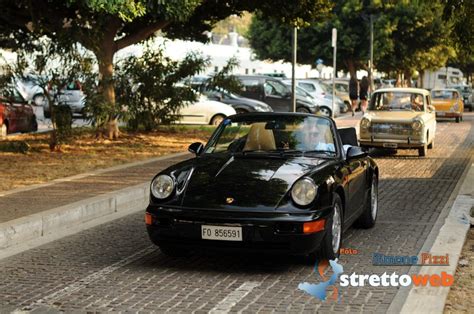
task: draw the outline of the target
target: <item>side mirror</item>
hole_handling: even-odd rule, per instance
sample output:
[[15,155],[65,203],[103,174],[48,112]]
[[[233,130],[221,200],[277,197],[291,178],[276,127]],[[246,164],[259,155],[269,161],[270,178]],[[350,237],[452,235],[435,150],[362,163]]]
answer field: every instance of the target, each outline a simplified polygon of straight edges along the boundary
[[351,146],[348,150],[346,155],[346,159],[349,160],[355,159],[362,158],[366,157],[368,154],[366,151],[362,150],[362,148],[358,146]]
[[429,105],[428,108],[429,111],[431,112],[436,111],[436,109],[433,105]]
[[196,143],[192,143],[188,148],[188,151],[196,155],[197,156],[201,153],[204,147],[202,143],[198,142],[194,142]]

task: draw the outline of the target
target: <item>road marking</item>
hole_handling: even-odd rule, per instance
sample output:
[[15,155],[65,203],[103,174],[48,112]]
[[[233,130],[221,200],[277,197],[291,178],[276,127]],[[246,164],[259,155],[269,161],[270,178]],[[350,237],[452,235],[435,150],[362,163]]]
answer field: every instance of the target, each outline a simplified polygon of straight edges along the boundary
[[234,291],[230,293],[223,299],[212,309],[211,309],[209,313],[227,313],[239,302],[246,296],[256,287],[261,284],[258,282],[254,282],[248,281],[250,282],[245,282]]
[[58,299],[60,299],[86,287],[87,286],[92,283],[103,278],[109,274],[122,267],[132,263],[138,260],[155,251],[156,251],[156,246],[153,245],[148,247],[129,256],[115,263],[76,281],[65,287],[44,297],[17,311],[31,310],[35,307],[43,305],[51,305],[52,302]]

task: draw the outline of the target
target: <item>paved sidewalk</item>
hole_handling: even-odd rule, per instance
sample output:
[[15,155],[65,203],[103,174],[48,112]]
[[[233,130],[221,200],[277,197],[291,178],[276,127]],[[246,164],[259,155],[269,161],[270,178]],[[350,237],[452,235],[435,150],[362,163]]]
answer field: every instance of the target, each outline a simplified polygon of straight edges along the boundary
[[139,163],[135,163],[131,166],[127,165],[110,168],[113,170],[107,171],[101,170],[82,175],[57,180],[53,183],[42,184],[35,188],[21,188],[17,190],[9,191],[0,196],[0,223],[2,223],[59,207],[125,188],[142,183],[150,182],[155,174],[171,165],[183,160],[189,159],[192,155],[187,153],[183,154],[181,153],[153,159]]

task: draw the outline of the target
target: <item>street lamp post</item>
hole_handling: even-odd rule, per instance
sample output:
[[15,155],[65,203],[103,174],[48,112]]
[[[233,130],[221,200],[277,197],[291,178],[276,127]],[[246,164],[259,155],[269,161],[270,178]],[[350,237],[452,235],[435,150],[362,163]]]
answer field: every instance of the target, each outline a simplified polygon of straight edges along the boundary
[[337,44],[337,29],[333,27],[332,32],[332,37],[333,57],[333,69],[332,88],[332,104],[331,117],[334,118],[335,106],[335,81],[337,72],[336,69],[336,64]]
[[370,58],[369,64],[369,71],[368,75],[369,75],[370,88],[370,92],[372,93],[374,89],[373,70],[373,44],[374,40],[373,21],[373,16],[374,15],[370,14],[370,51],[369,60]]
[[292,97],[291,95],[292,107],[292,112],[296,112],[296,88],[295,71],[297,59],[297,28],[295,27],[293,28],[292,45],[292,80],[291,89]]

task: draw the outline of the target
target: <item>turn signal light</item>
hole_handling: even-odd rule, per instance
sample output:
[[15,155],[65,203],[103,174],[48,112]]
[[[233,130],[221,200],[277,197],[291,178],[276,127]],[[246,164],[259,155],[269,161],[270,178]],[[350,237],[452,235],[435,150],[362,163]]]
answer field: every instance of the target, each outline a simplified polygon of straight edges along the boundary
[[146,225],[152,225],[152,215],[150,213],[146,213],[145,216],[145,221]]
[[324,230],[325,223],[325,219],[323,219],[319,220],[310,222],[307,222],[303,224],[303,233],[306,234],[313,233]]

